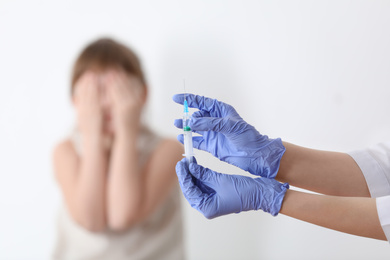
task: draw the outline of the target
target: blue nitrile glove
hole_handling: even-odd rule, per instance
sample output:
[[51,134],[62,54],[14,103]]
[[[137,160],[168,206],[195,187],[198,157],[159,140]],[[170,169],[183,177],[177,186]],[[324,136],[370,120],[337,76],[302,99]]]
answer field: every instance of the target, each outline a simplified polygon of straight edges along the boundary
[[[221,160],[236,166],[252,174],[268,178],[275,178],[279,169],[280,161],[285,151],[285,149],[280,138],[276,139],[270,139],[267,135],[262,135],[252,126],[244,121],[235,110],[233,107],[218,100],[191,94],[185,94],[189,107],[196,108],[200,110],[193,113],[189,125],[193,131],[201,135],[193,137],[193,146],[198,149],[206,151],[210,153]],[[180,104],[184,104],[184,94],[178,94],[173,96],[173,100]],[[182,129],[182,119],[176,119],[174,125]],[[178,140],[183,144],[183,135],[179,135]]]
[[196,163],[192,163],[187,167],[185,158],[177,163],[176,167],[176,171],[183,194],[192,207],[202,213],[205,217],[209,219],[232,213],[238,213],[242,211],[257,210],[261,209],[275,216],[279,213],[286,192],[289,187],[288,183],[282,184],[273,179],[261,178],[252,178],[244,176],[222,174],[203,167]]

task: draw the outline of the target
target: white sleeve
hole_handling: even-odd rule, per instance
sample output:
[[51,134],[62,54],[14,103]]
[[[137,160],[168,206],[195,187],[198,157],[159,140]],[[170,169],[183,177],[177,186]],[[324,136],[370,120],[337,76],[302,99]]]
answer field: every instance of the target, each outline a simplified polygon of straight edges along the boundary
[[376,198],[376,202],[378,215],[381,225],[388,241],[390,241],[390,143],[382,143],[368,149],[352,152],[348,154],[353,158],[360,168],[364,176],[368,186],[371,197]]
[[390,195],[390,143],[383,143],[365,150],[355,151],[348,154],[356,161],[356,162],[362,171],[368,186],[370,193],[373,198]]

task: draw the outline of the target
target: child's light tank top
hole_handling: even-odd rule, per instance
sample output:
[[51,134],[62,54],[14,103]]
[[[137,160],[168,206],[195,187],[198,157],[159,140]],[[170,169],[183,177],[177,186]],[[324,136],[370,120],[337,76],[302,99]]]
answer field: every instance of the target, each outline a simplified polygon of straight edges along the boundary
[[[168,260],[185,259],[183,237],[182,216],[180,204],[180,198],[181,194],[179,186],[175,185],[169,196],[148,218],[122,233],[113,232],[109,231],[100,233],[92,233],[77,224],[70,216],[64,204],[61,209],[58,220],[57,239],[53,259],[77,260],[82,259],[104,260],[139,259],[146,260],[151,259]],[[146,128],[144,128],[139,138],[138,144],[141,164],[146,163],[147,159],[155,149],[161,138]],[[76,149],[80,153],[81,151],[79,138],[73,134],[72,139]]]

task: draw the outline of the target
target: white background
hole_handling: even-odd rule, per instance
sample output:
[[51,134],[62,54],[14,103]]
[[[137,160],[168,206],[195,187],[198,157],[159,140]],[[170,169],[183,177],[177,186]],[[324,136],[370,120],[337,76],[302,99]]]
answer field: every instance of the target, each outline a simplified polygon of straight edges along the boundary
[[[182,78],[186,79],[188,92],[210,96],[234,105],[243,117],[263,133],[307,147],[345,152],[365,147],[389,139],[390,127],[390,1],[173,1],[34,1],[0,0],[0,259],[48,259],[55,239],[55,218],[61,199],[52,171],[51,152],[56,142],[70,131],[73,123],[73,112],[69,97],[70,69],[79,51],[89,42],[101,36],[111,36],[134,48],[142,59],[150,87],[148,114],[150,124],[164,134],[175,137],[180,131],[173,127],[173,119],[181,116],[181,107],[171,101],[171,95],[183,91]],[[390,251],[388,243],[349,235],[325,229],[280,215],[274,218],[262,212],[249,212],[207,220],[183,200],[186,229],[186,245],[189,259],[389,259]],[[217,171],[235,173],[239,171],[218,161],[207,154],[197,152],[198,162]]]

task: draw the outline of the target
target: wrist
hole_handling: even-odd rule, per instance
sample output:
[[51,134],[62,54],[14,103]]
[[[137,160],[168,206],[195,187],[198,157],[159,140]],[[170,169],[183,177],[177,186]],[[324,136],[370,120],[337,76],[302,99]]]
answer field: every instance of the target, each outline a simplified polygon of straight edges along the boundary
[[100,124],[91,125],[85,124],[78,124],[77,126],[77,130],[83,138],[84,139],[98,140],[102,135],[102,125]]
[[140,129],[139,123],[131,122],[122,122],[117,125],[116,132],[115,134],[122,137],[124,136],[129,137],[127,136],[133,137],[138,136]]
[[136,144],[137,138],[138,140],[139,132],[137,131],[128,129],[124,129],[121,131],[117,131],[114,138],[116,144],[117,143],[125,143]]
[[268,139],[268,144],[259,150],[259,154],[257,160],[259,161],[253,165],[253,167],[250,166],[249,172],[256,175],[270,179],[274,179],[279,171],[280,165],[281,160],[286,150],[280,138],[275,139]]
[[82,144],[83,150],[87,151],[100,150],[104,150],[104,142],[102,138],[87,138],[82,140]]
[[269,213],[273,216],[277,216],[280,211],[286,193],[289,188],[289,183],[281,183],[273,179],[261,178],[257,178],[253,180],[255,180],[258,186],[256,190],[256,201],[255,210],[261,209],[265,212]]
[[80,131],[80,134],[83,145],[92,146],[99,146],[102,142],[103,144],[103,136],[101,132],[95,131]]

